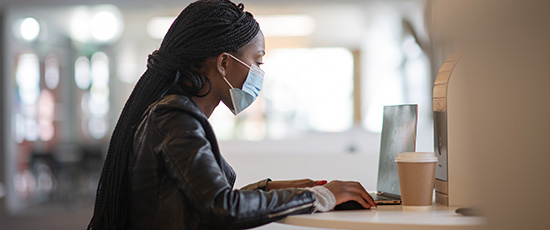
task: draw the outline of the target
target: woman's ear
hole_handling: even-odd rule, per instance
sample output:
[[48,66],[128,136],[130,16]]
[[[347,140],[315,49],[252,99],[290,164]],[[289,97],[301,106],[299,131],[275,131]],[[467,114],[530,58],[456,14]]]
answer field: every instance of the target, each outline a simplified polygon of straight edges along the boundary
[[227,53],[224,52],[217,56],[216,63],[217,70],[222,77],[225,77],[227,72],[227,68],[228,64],[227,60],[229,57]]

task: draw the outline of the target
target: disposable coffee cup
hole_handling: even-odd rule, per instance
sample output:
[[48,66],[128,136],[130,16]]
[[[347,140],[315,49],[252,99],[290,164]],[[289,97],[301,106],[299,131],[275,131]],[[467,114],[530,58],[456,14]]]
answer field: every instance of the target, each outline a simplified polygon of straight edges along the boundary
[[424,209],[429,208],[432,204],[433,191],[435,180],[435,171],[437,158],[433,152],[405,152],[403,153],[399,153],[395,160],[397,162],[401,194],[402,204],[407,210]]

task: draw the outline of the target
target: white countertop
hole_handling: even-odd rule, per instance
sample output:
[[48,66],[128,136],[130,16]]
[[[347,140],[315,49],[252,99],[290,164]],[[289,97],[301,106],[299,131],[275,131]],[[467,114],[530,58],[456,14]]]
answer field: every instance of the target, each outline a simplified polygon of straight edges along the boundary
[[402,205],[379,205],[378,209],[362,210],[335,211],[320,213],[289,216],[277,222],[292,225],[314,227],[340,229],[438,229],[481,229],[486,221],[484,217],[466,217],[455,213],[456,208],[448,207],[440,205],[434,205],[427,210],[413,211],[403,210]]

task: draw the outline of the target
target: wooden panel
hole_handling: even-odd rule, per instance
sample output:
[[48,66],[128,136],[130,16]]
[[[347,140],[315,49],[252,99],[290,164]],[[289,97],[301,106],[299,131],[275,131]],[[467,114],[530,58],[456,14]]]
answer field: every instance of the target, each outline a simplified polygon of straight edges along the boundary
[[448,72],[439,72],[435,81],[434,85],[436,85],[447,84],[450,78],[452,72],[450,71],[446,71]]
[[447,107],[446,98],[434,98],[433,101],[433,111],[436,112],[445,112],[447,111]]
[[[443,65],[442,65],[434,82],[433,95],[433,111],[438,112],[447,112],[447,106],[448,86],[450,79],[452,73],[456,65],[459,60],[459,54],[454,54],[449,57]],[[448,182],[436,179],[435,183],[436,199],[436,203],[448,206],[449,204],[449,195]]]
[[441,204],[447,206],[448,206],[448,195],[436,192],[436,198],[435,200],[437,204]]
[[448,83],[450,79],[452,73],[458,61],[460,56],[456,54],[451,55],[442,66],[439,71],[434,82],[433,95],[433,111],[438,112],[447,112],[447,99]]
[[447,96],[447,85],[438,85],[434,86],[433,98],[446,98]]
[[448,194],[448,182],[436,179],[435,182],[435,188],[436,192],[442,193],[444,194]]
[[439,71],[439,73],[444,72],[452,72],[452,71],[454,68],[456,64],[456,61],[446,61],[442,66]]
[[362,73],[361,66],[361,51],[359,50],[352,50],[354,68],[353,77],[353,106],[354,110],[353,115],[353,120],[355,124],[360,124],[362,120],[363,115],[362,114],[362,94],[361,71]]

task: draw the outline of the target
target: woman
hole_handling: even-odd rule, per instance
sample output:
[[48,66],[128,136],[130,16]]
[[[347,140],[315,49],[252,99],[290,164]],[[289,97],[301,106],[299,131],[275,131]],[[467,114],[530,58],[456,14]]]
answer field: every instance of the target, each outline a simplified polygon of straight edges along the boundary
[[191,4],[182,11],[167,33],[159,49],[149,56],[148,69],[139,80],[125,105],[112,136],[98,188],[94,213],[88,229],[199,229],[248,228],[258,226],[284,217],[288,215],[330,210],[337,204],[354,199],[367,209],[374,204],[369,195],[359,183],[335,181],[319,186],[315,186],[323,183],[310,180],[282,181],[265,180],[234,191],[235,173],[220,154],[215,136],[207,119],[221,100],[236,115],[253,102],[260,90],[263,79],[263,72],[260,68],[264,54],[264,38],[258,24],[249,12],[244,12],[242,4],[237,5],[227,0],[201,0]]

